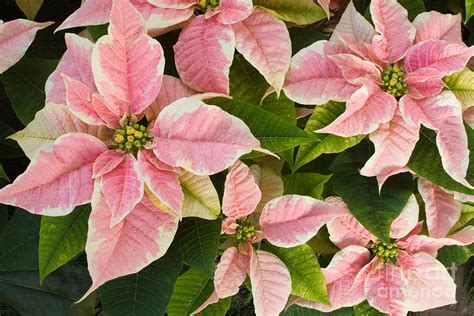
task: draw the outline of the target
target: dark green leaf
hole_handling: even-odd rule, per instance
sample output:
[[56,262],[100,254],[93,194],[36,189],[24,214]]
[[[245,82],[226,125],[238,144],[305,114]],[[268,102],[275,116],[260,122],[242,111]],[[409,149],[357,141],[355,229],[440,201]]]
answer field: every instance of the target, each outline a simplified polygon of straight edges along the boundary
[[291,248],[279,248],[272,245],[265,244],[264,250],[266,250],[278,256],[284,263],[291,275],[292,287],[292,294],[307,299],[325,304],[329,304],[325,280],[316,257],[310,246],[306,244]]
[[317,41],[325,39],[324,35],[310,27],[308,28],[290,28],[289,30],[292,44],[292,48],[293,54],[295,54],[304,48],[309,46]]
[[227,112],[243,120],[250,129],[255,137],[259,139],[262,147],[276,153],[293,148],[300,144],[317,140],[315,136],[296,127],[293,123],[281,118],[277,115],[267,111],[258,106],[254,106],[247,103],[225,98],[216,98],[208,101],[209,104],[218,105]]
[[7,180],[5,181],[10,181],[10,180],[8,176],[3,168],[2,164],[0,164],[0,179]]
[[22,150],[16,142],[12,140],[6,138],[11,135],[15,133],[15,130],[9,125],[6,122],[0,121],[0,159],[10,159],[19,158],[25,156]]
[[104,25],[99,25],[87,26],[87,29],[91,35],[94,41],[96,41],[101,37],[105,35],[107,35],[108,29],[108,24],[102,24]]
[[449,268],[463,264],[469,260],[474,254],[474,244],[467,246],[460,246],[456,245],[444,247],[439,250],[437,258],[442,264]]
[[38,253],[37,249],[38,245],[38,239],[40,224],[40,216],[33,215],[21,209],[16,209],[12,217],[0,234],[0,271],[27,270],[36,270],[38,267]]
[[412,176],[408,173],[400,174],[392,177],[387,180],[379,195],[379,190],[377,181],[375,177],[370,178],[362,176],[359,171],[368,159],[370,153],[365,144],[356,149],[340,154],[332,164],[331,169],[334,173],[333,179],[334,183],[334,192],[341,197],[348,206],[349,210],[357,219],[364,226],[377,237],[386,242],[389,242],[390,226],[392,222],[402,211],[413,191]]
[[216,303],[212,304],[207,307],[202,311],[199,314],[199,316],[225,316],[227,311],[228,311],[232,298],[233,297],[226,297],[228,298],[221,299]]
[[314,173],[298,173],[291,175],[287,175],[283,177],[284,187],[284,195],[294,194],[305,195],[310,196],[317,199],[321,198],[321,195],[324,189],[324,185],[328,182],[332,175],[325,175]]
[[387,314],[385,314],[380,312],[371,306],[369,305],[367,301],[365,301],[361,303],[355,306],[354,305],[354,310],[355,316],[383,316]]
[[328,230],[326,226],[323,226],[318,232],[316,236],[309,240],[307,244],[312,248],[315,253],[322,254],[333,254],[337,253],[340,249],[332,243],[330,239],[329,238],[329,234]]
[[175,240],[167,252],[165,256],[154,262],[142,270],[138,273],[110,281],[103,285],[99,290],[99,294],[105,314],[109,316],[117,315],[122,316],[131,315],[136,316],[141,315],[145,316],[150,315],[164,315],[172,294],[173,289],[176,281],[182,268],[183,256],[179,243]]
[[26,125],[33,120],[35,113],[44,106],[45,98],[44,86],[48,77],[57,66],[57,61],[53,60],[26,58],[26,57],[5,72],[0,77],[6,92],[11,102],[13,109],[22,123]]
[[178,237],[181,243],[182,250],[184,255],[184,261],[189,265],[199,270],[211,279],[214,273],[215,262],[217,254],[221,229],[221,219],[211,221],[198,218],[186,218],[180,225],[178,232]]
[[416,16],[426,11],[426,9],[423,0],[398,0],[399,3],[406,8],[408,12],[408,16],[411,22],[414,20]]
[[213,290],[213,282],[208,276],[195,269],[190,269],[179,277],[175,284],[172,296],[168,308],[168,316],[188,316],[200,306],[211,294]]
[[281,316],[322,316],[326,315],[339,316],[353,316],[353,312],[352,308],[344,308],[328,313],[326,313],[312,309],[307,308],[296,305],[292,305],[294,306],[291,306],[282,313]]
[[55,217],[51,217],[43,216],[41,222],[39,245],[39,260],[40,280],[42,281],[50,273],[66,263],[80,253],[84,248],[86,243],[88,227],[88,220],[91,210],[91,206],[89,205],[78,206],[72,213],[65,216]]
[[465,0],[465,6],[466,12],[465,19],[464,23],[466,24],[474,14],[474,1],[472,0]]

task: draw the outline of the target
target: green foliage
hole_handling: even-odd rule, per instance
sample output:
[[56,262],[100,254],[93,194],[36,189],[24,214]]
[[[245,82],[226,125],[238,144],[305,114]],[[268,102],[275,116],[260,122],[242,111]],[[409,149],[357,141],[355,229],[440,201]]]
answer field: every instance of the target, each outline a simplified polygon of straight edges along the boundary
[[452,268],[454,266],[458,266],[467,262],[474,254],[474,244],[467,246],[460,246],[456,245],[444,247],[439,250],[437,258],[440,262],[448,268]]
[[470,68],[466,68],[459,72],[453,74],[442,79],[449,89],[455,94],[457,98],[461,103],[464,108],[468,108],[474,104],[474,72],[469,69]]
[[365,143],[353,150],[345,152],[339,155],[333,163],[331,169],[334,173],[333,179],[334,183],[334,190],[337,195],[341,196],[351,212],[361,224],[365,226],[369,231],[382,240],[386,242],[390,241],[389,233],[391,223],[402,211],[413,191],[412,176],[408,173],[397,175],[389,178],[382,188],[380,194],[376,177],[371,178],[362,176],[359,171],[368,159],[370,153]]
[[171,299],[168,308],[168,316],[188,316],[202,304],[211,294],[213,290],[213,282],[208,276],[195,269],[190,269],[179,277],[176,281]]
[[334,311],[330,313],[326,313],[312,309],[303,307],[296,305],[292,305],[281,314],[283,316],[322,316],[326,315],[339,316],[353,316],[353,310],[350,308],[344,308]]
[[12,217],[8,222],[0,234],[0,271],[29,270],[36,270],[38,267],[38,245],[40,222],[40,217],[26,212],[17,208]]
[[464,23],[466,24],[474,14],[474,1],[472,0],[465,0],[465,2],[466,14]]
[[[442,165],[441,158],[436,145],[436,135],[434,131],[424,128],[422,128],[420,132],[420,138],[413,152],[408,165],[413,172],[427,179],[437,185],[451,191],[457,191],[463,193],[472,195],[474,194],[474,190],[468,188],[452,179],[445,171]],[[466,130],[468,137],[470,154],[470,162],[466,178],[469,183],[474,183],[474,132],[470,127],[466,126]]]
[[327,18],[326,14],[323,9],[314,3],[313,0],[300,0],[296,2],[292,0],[253,0],[254,5],[259,6],[268,12],[281,19],[293,23],[302,25],[314,23],[323,19]]
[[221,220],[216,220],[212,221],[196,218],[188,218],[183,220],[179,227],[178,233],[178,237],[181,243],[183,253],[185,262],[192,267],[202,272],[210,278],[213,277],[221,230]]
[[90,204],[76,207],[74,211],[66,216],[54,217],[43,216],[41,220],[41,225],[39,243],[39,259],[40,281],[43,281],[46,277],[50,273],[66,263],[83,251],[86,243],[88,227],[88,220],[91,210]]
[[380,312],[371,306],[369,304],[367,301],[365,301],[361,303],[355,306],[354,305],[354,310],[355,316],[382,316],[386,314]]
[[[360,135],[347,138],[328,134],[315,134],[318,141],[301,145],[296,156],[294,170],[298,169],[317,158],[323,154],[339,153],[349,148],[358,144],[366,135]],[[327,126],[335,120],[340,115],[345,111],[345,104],[331,101],[324,105],[315,107],[313,113],[306,124],[305,131],[309,133],[313,133],[318,130]]]
[[304,48],[309,46],[314,43],[320,40],[326,39],[324,35],[310,27],[308,28],[290,28],[289,31],[291,39],[292,44],[292,48],[293,54],[295,54]]
[[294,194],[305,195],[310,196],[317,199],[321,198],[324,189],[324,185],[328,182],[332,175],[325,175],[314,173],[297,173],[292,175],[287,175],[283,177],[284,189],[284,195]]
[[24,125],[33,120],[35,114],[44,106],[45,98],[45,92],[44,87],[47,79],[56,67],[58,62],[53,60],[25,58],[20,61],[9,69],[4,73],[0,75],[1,80],[8,97],[17,116]]
[[291,275],[292,287],[292,294],[307,299],[330,305],[327,295],[327,289],[323,275],[317,259],[311,247],[306,244],[291,248],[281,248],[266,244],[265,245],[264,249],[278,256],[284,263]]
[[171,298],[172,291],[183,265],[183,255],[180,248],[179,242],[174,241],[168,250],[166,255],[154,262],[136,274],[122,277],[108,282],[99,288],[99,294],[105,314],[110,316],[143,315],[164,315],[169,302]]
[[406,8],[408,12],[408,16],[411,22],[412,21],[416,18],[416,16],[426,11],[425,5],[423,1],[424,0],[398,0],[398,2]]
[[12,140],[6,138],[11,135],[15,133],[15,130],[7,123],[0,120],[0,159],[10,159],[19,158],[24,156],[23,152],[16,142]]
[[225,316],[228,310],[232,300],[232,296],[227,298],[221,299],[216,303],[212,304],[207,307],[202,311],[199,314],[199,316]]
[[10,180],[3,167],[1,163],[0,165],[0,179],[7,180],[5,181],[10,181]]
[[258,106],[235,100],[224,98],[217,98],[206,101],[210,104],[218,105],[227,112],[243,120],[250,129],[255,137],[260,140],[261,146],[266,149],[276,153],[291,149],[303,143],[315,141],[315,136],[298,128],[291,123],[275,114],[267,111]]
[[198,176],[185,172],[180,178],[181,186],[184,194],[184,198],[182,212],[183,217],[191,217],[193,216],[211,220],[216,219],[220,212],[220,203],[218,194],[212,182],[208,176]]

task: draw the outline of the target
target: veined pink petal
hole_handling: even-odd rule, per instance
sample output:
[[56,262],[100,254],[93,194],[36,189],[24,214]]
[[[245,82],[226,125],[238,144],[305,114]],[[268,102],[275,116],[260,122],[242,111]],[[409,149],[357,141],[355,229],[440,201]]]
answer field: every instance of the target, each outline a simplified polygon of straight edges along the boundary
[[149,122],[155,120],[162,109],[177,100],[181,98],[188,97],[197,93],[188,87],[179,79],[168,75],[163,76],[162,86],[158,95],[156,99],[146,110],[146,116]]
[[453,234],[448,236],[451,239],[453,239],[460,242],[465,245],[469,245],[473,243],[474,243],[474,226],[468,226]]
[[66,29],[76,27],[90,25],[98,25],[105,24],[109,19],[110,13],[112,6],[112,0],[87,0],[85,3],[65,20],[55,31],[55,32]]
[[365,284],[365,288],[367,300],[371,306],[384,313],[392,315],[406,315],[408,311],[407,301],[409,296],[408,289],[408,281],[402,269],[390,263],[384,264],[380,262],[379,264],[372,269],[371,273],[368,274]]
[[416,71],[421,68],[432,68],[439,71],[444,76],[446,76],[464,69],[472,56],[474,56],[474,47],[468,47],[458,44],[451,44],[442,40],[426,40],[428,41],[420,42],[409,49],[405,59],[405,69],[408,73]]
[[445,86],[445,84],[442,79],[443,73],[433,68],[421,68],[416,71],[411,73],[408,73],[405,78],[405,82],[408,86],[408,95],[413,98],[420,99],[433,96],[441,92]]
[[465,179],[469,162],[469,154],[466,131],[465,131],[462,119],[462,106],[451,91],[445,91],[435,96],[420,100],[416,100],[406,96],[400,100],[400,107],[402,115],[407,122],[417,124],[422,124],[431,129],[435,130],[437,133],[436,143],[440,152],[443,166],[447,173],[455,180],[469,187],[472,187]]
[[351,245],[336,253],[327,267],[322,269],[323,274],[327,285],[328,294],[328,298],[332,306],[299,298],[294,302],[298,305],[319,310],[327,313],[338,309],[342,307],[352,306],[361,303],[365,298],[363,286],[356,290],[353,287],[357,274],[368,264],[370,257],[370,253],[366,248],[358,246]]
[[462,40],[461,31],[462,18],[461,14],[454,15],[448,14],[444,14],[434,11],[424,12],[418,15],[413,22],[413,24],[416,29],[416,34],[415,41],[416,43],[432,39],[436,39],[443,40],[447,42],[460,44],[464,45]]
[[441,188],[422,178],[418,178],[418,189],[425,203],[426,218],[429,234],[431,237],[438,238],[446,237],[450,230],[459,219],[461,215],[462,204],[454,200],[452,195],[442,190]]
[[195,0],[148,0],[148,2],[158,7],[164,8],[181,9],[185,9],[191,7],[197,3],[197,1]]
[[422,311],[456,303],[456,285],[445,267],[437,260],[431,256],[423,253],[417,253],[412,258],[412,265],[409,269],[404,271],[408,282],[408,291],[409,295],[406,298],[407,309],[415,312]]
[[354,5],[351,1],[348,5],[335,29],[330,41],[340,41],[339,36],[341,34],[352,37],[358,42],[371,43],[373,38],[375,34],[375,30],[373,26],[357,11]]
[[92,176],[94,179],[102,176],[110,172],[118,166],[124,160],[126,156],[123,152],[116,150],[107,150],[98,157],[94,163],[93,168],[93,174]]
[[306,196],[292,195],[287,195],[272,200],[265,205],[260,218],[260,224],[265,238],[274,245],[287,248],[303,244],[309,240],[315,235],[321,227],[333,219],[339,216],[347,215],[349,211],[338,205],[318,200]]
[[260,9],[255,9],[251,15],[241,22],[232,25],[236,41],[236,48],[265,78],[269,84],[275,88],[278,95],[283,87],[285,76],[290,66],[292,48],[289,33],[284,22]]
[[0,50],[2,53],[2,57],[0,60],[0,74],[7,70],[16,63],[23,57],[31,43],[32,43],[38,30],[43,29],[53,24],[55,22],[50,22],[40,23],[23,19],[17,19],[6,23],[0,22]]
[[63,74],[63,77],[65,85],[66,99],[66,103],[68,107],[75,115],[86,123],[93,125],[103,125],[105,124],[101,117],[97,114],[92,104],[92,96],[91,92],[87,86],[79,81],[78,81]]
[[379,83],[381,80],[381,73],[378,67],[373,63],[369,61],[365,61],[354,55],[350,54],[339,54],[335,55],[329,56],[330,59],[334,61],[336,65],[340,68],[345,79],[352,84],[358,85],[363,84],[366,80],[370,80]]
[[240,253],[238,249],[234,247],[232,247],[225,250],[216,269],[214,279],[214,286],[218,297],[221,298],[232,296],[238,293],[240,287],[244,282],[247,275],[246,266],[240,261]]
[[231,217],[226,217],[222,222],[221,233],[224,234],[224,233],[227,234],[232,235],[236,233],[236,229],[239,225],[236,221],[236,219]]
[[50,150],[57,139],[64,134],[75,133],[82,133],[91,135],[101,140],[106,141],[110,138],[110,131],[104,126],[96,126],[88,125],[78,118],[69,110],[65,104],[60,104],[48,103],[43,109],[36,113],[35,118],[26,128],[9,137],[10,138],[16,140],[29,159],[31,160],[42,150]]
[[120,121],[124,115],[118,112],[118,109],[111,106],[109,104],[105,99],[106,98],[98,93],[92,93],[92,99],[91,103],[92,107],[97,114],[105,123],[109,128],[117,129],[121,127]]
[[198,314],[210,305],[217,303],[219,300],[219,298],[215,290],[211,293],[211,294],[209,298],[200,306],[193,312],[192,311],[191,315],[195,315]]
[[197,17],[181,31],[178,41],[174,46],[176,67],[183,81],[190,87],[195,90],[203,92],[213,92],[225,94],[229,94],[229,71],[233,59],[235,48],[235,37],[231,26],[222,24],[213,19],[206,20],[203,15]]
[[328,19],[330,18],[330,13],[329,9],[331,8],[329,8],[330,2],[332,0],[317,0],[318,3],[323,9],[327,15]]
[[350,214],[346,215],[335,218],[327,223],[327,227],[329,232],[329,238],[335,245],[341,249],[343,249],[352,245],[355,245],[363,247],[367,246],[371,241],[375,241],[378,239],[371,234],[368,230],[359,223],[355,217]]
[[347,101],[352,94],[357,90],[357,87],[347,82],[339,68],[328,56],[337,54],[346,53],[347,51],[342,45],[325,41],[319,41],[302,50],[292,57],[290,68],[286,76],[286,80],[283,89],[288,97],[292,100],[301,104],[312,105],[319,105],[324,104],[331,100],[343,102]]
[[111,228],[121,222],[134,208],[142,199],[144,194],[144,180],[141,175],[138,164],[138,161],[131,155],[129,154],[124,156],[124,160],[112,170],[102,176],[100,181],[105,200],[112,212],[110,226]]
[[405,122],[400,112],[397,108],[391,121],[380,125],[378,129],[371,133],[369,137],[375,147],[375,153],[366,163],[360,171],[361,175],[369,177],[382,175],[401,168],[405,167],[409,160],[419,138],[419,126],[409,124]]
[[216,106],[210,106],[195,98],[183,98],[176,101],[162,110],[155,123],[153,132],[154,136],[154,152],[160,160],[172,166],[181,167],[197,175],[208,175],[217,173],[229,167],[241,156],[253,150],[262,150],[259,145],[259,141],[253,136],[243,121],[230,115]]
[[368,134],[378,129],[381,124],[389,122],[394,116],[395,111],[397,107],[397,100],[391,95],[382,91],[379,86],[372,82],[366,82],[362,87],[353,94],[347,102],[346,111],[328,126],[317,131],[317,133],[328,133],[346,137],[362,134]]
[[95,82],[99,92],[105,96],[110,106],[116,108],[115,112],[138,115],[155,100],[160,89],[164,67],[163,50],[158,42],[146,34],[141,16],[129,1],[114,1],[110,17],[109,34],[100,38],[94,47],[92,55],[92,65]]
[[406,236],[414,229],[418,222],[419,212],[419,206],[415,196],[411,195],[406,205],[398,217],[392,222],[391,226],[390,237],[394,239],[398,239]]
[[137,272],[165,254],[171,243],[177,230],[178,219],[159,209],[144,195],[142,200],[137,204],[133,210],[123,221],[111,228],[110,224],[113,212],[106,203],[102,192],[96,186],[92,203],[92,212],[89,219],[89,228],[86,249],[88,261],[88,268],[93,281],[92,286],[84,296],[85,297],[104,283],[112,279]]
[[151,4],[148,0],[132,0],[131,2],[140,13],[144,20],[147,31],[153,37],[163,33],[164,30],[168,29],[172,29],[179,26],[182,23],[190,19],[194,14],[194,8],[192,7],[181,9],[165,8]]
[[252,287],[252,292],[256,316],[277,315],[282,312],[286,304],[291,291],[291,279],[289,271],[281,260],[276,256],[268,252],[259,250],[255,250],[251,256],[250,265],[250,270],[249,275]]
[[62,75],[65,75],[71,78],[79,81],[87,86],[91,92],[95,92],[96,90],[95,84],[93,78],[91,64],[91,58],[93,46],[92,42],[73,33],[65,33],[65,40],[67,48],[54,72],[49,76],[45,86],[46,100],[47,103],[52,102],[60,104],[66,104],[66,94],[64,81]]
[[233,24],[241,21],[245,19],[252,13],[253,5],[252,0],[220,0],[218,8],[219,12],[215,15],[218,22],[224,24]]
[[24,173],[17,178],[13,183],[0,190],[0,203],[17,206],[25,209],[32,213],[50,216],[56,216],[65,215],[71,212],[75,206],[91,202],[94,182],[92,176],[93,163],[100,154],[107,150],[106,144],[92,136],[85,134],[75,134],[71,133],[58,138],[51,147],[35,156]]
[[138,152],[138,161],[141,174],[148,187],[155,196],[168,207],[179,213],[181,209],[184,196],[179,180],[180,174],[178,168],[178,172],[169,169],[173,167],[167,166],[170,168],[160,168],[164,163],[160,162],[154,154],[152,150],[143,150]]
[[408,13],[406,9],[395,0],[372,0],[370,6],[370,10],[376,31],[381,35],[375,35],[372,44],[375,52],[380,59],[392,63],[397,61],[403,58],[414,41],[416,30],[408,19]]
[[256,208],[260,201],[262,194],[249,167],[239,160],[235,164],[230,167],[230,170],[226,178],[223,198],[222,211],[226,216],[237,218],[244,217],[252,213]]
[[413,235],[408,237],[405,241],[399,241],[398,244],[403,248],[410,254],[415,254],[421,252],[427,253],[435,256],[436,252],[441,248],[445,246],[456,245],[464,245],[464,243],[460,241],[450,238],[433,238],[428,236],[420,235]]

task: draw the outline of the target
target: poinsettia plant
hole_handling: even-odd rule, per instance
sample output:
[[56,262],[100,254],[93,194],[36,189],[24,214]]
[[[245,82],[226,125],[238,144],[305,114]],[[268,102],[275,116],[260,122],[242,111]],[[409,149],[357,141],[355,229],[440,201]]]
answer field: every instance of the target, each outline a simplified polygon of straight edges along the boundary
[[0,5],[0,311],[10,315],[269,315],[403,315],[435,309],[467,310],[472,290],[473,219],[474,182],[471,159],[474,141],[474,76],[471,69],[474,3],[470,0],[351,0],[15,0]]

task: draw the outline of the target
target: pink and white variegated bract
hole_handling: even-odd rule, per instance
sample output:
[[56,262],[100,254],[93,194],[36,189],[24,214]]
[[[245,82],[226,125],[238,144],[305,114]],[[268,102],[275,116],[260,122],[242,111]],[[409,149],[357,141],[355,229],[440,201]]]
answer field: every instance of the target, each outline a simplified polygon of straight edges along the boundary
[[[0,191],[0,203],[21,207],[35,214],[57,216],[69,214],[76,206],[92,202],[92,213],[89,220],[89,230],[86,248],[93,284],[88,294],[110,279],[137,272],[166,253],[176,232],[184,196],[179,180],[183,168],[195,174],[208,175],[224,170],[242,155],[254,150],[262,150],[258,141],[243,122],[216,107],[204,104],[200,99],[207,96],[189,97],[194,93],[175,78],[167,77],[163,80],[164,58],[160,44],[147,35],[142,17],[129,1],[115,0],[111,9],[109,34],[99,39],[96,44],[72,34],[66,36],[68,49],[55,72],[51,75],[46,85],[47,99],[66,103],[67,108],[49,102],[44,110],[52,116],[38,115],[27,129],[38,128],[38,135],[54,135],[58,138],[53,142],[34,144],[34,140],[20,141],[31,158],[31,163],[23,175]],[[153,123],[148,129],[135,122],[146,115]],[[189,123],[191,116],[196,124],[207,122],[206,128]],[[134,149],[124,146],[125,138],[130,144],[138,142]],[[160,203],[152,202],[157,198]]]
[[315,132],[333,134],[346,137],[367,133],[375,146],[375,154],[361,170],[361,174],[367,176],[378,176],[380,180],[404,170],[419,138],[420,124],[437,132],[436,142],[441,155],[443,167],[452,178],[466,186],[472,186],[465,180],[469,157],[467,138],[462,119],[462,106],[451,91],[444,91],[443,77],[462,70],[474,54],[474,47],[466,47],[461,40],[460,16],[430,12],[422,13],[411,23],[408,19],[407,10],[395,0],[373,0],[369,6],[375,28],[357,11],[351,2],[344,13],[330,41],[320,41],[302,50],[294,56],[283,88],[288,98],[303,104],[323,104],[331,100],[347,102],[346,111],[328,126]]
[[53,24],[53,22],[40,23],[23,19],[17,19],[5,23],[0,20],[0,55],[2,56],[0,59],[0,74],[4,72],[19,61],[22,58],[33,41],[37,32],[38,31],[47,27]]
[[263,208],[260,215],[253,216],[261,200],[267,200],[269,196],[280,196],[283,192],[283,184],[281,178],[273,172],[272,176],[263,181],[261,177],[262,171],[258,165],[252,165],[250,168],[242,162],[238,161],[230,169],[226,179],[222,211],[227,216],[222,225],[222,233],[229,235],[229,239],[237,241],[238,246],[226,249],[216,270],[214,280],[215,292],[195,313],[199,312],[207,306],[216,302],[221,298],[225,298],[236,294],[248,274],[251,282],[256,315],[278,315],[284,308],[291,290],[291,279],[287,268],[281,260],[273,254],[260,250],[253,250],[252,244],[259,242],[264,238],[275,245],[285,247],[291,247],[303,244],[312,237],[329,220],[347,213],[345,209],[336,204],[316,200],[308,197],[295,195],[283,196],[270,199]]
[[[326,312],[358,304],[365,300],[379,311],[392,315],[405,315],[410,311],[421,311],[455,303],[456,286],[445,267],[435,258],[438,249],[451,245],[466,245],[474,242],[474,232],[470,226],[450,236],[433,237],[418,235],[422,228],[422,223],[418,222],[419,208],[415,197],[411,196],[406,206],[399,216],[392,223],[390,237],[396,241],[383,251],[397,247],[397,254],[387,261],[376,253],[383,254],[379,247],[386,247],[377,243],[378,239],[368,231],[349,213],[329,221],[327,225],[331,241],[342,250],[335,255],[328,266],[322,269],[327,285],[330,306],[296,297],[292,303]],[[431,193],[427,201],[427,222],[439,221],[438,216],[443,216],[439,209],[431,210],[437,202],[432,200],[437,193]],[[423,180],[424,191],[435,189]]]
[[[176,65],[181,78],[187,85],[196,90],[204,92],[213,92],[225,94],[229,94],[229,72],[233,59],[235,49],[245,57],[265,78],[270,85],[279,93],[283,85],[286,72],[289,68],[291,55],[291,43],[288,31],[284,22],[262,10],[254,7],[251,0],[221,0],[219,5],[215,8],[206,8],[207,12],[194,18],[191,22],[184,27],[174,48]],[[160,6],[159,1],[153,1],[156,5]]]

